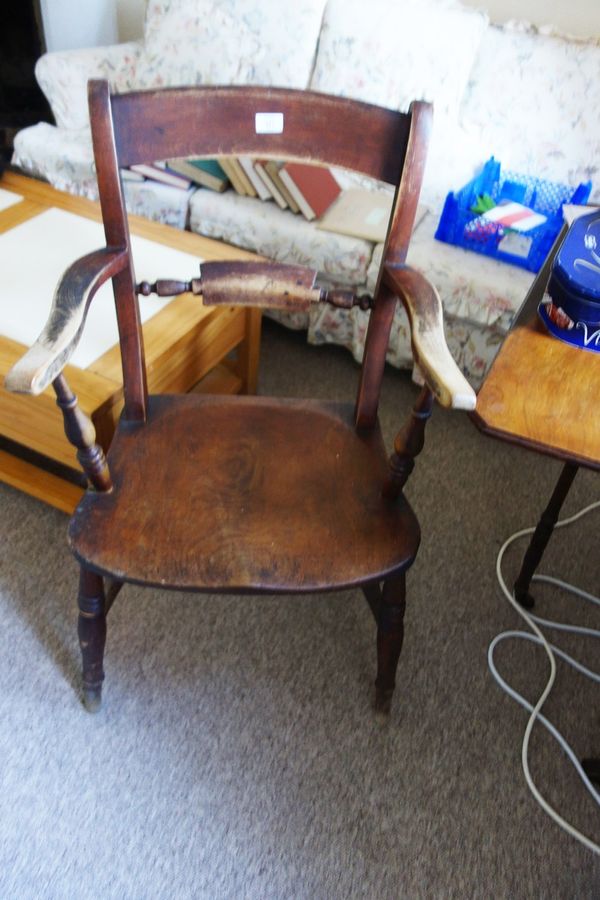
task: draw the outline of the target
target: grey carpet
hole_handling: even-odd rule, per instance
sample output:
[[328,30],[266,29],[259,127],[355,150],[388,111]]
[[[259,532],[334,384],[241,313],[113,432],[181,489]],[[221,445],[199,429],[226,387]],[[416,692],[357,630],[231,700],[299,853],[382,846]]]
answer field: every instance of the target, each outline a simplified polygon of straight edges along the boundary
[[[76,568],[65,545],[66,516],[1,485],[0,605],[0,898],[9,898],[533,898],[600,897],[600,861],[565,835],[540,811],[526,789],[520,766],[520,744],[526,717],[494,684],[486,668],[487,645],[497,632],[518,624],[494,583],[495,554],[506,535],[535,521],[559,471],[558,463],[482,437],[464,415],[435,410],[425,447],[407,491],[422,521],[423,544],[409,581],[406,637],[390,724],[378,724],[370,709],[375,660],[373,622],[359,592],[300,598],[199,597],[125,587],[109,616],[104,707],[94,718],[83,711],[77,693],[79,658],[75,629]],[[306,347],[302,338],[270,324],[264,330],[260,390],[285,395],[352,397],[358,369],[344,350]],[[553,741],[537,728],[532,741],[531,768],[543,793],[575,824],[600,841],[600,817]],[[547,711],[582,756],[600,752],[599,689],[560,665],[558,684]],[[555,536],[544,568],[598,592],[598,513]],[[547,671],[541,651],[518,643],[499,650],[498,664],[516,687],[535,698]],[[416,393],[406,375],[390,370],[385,379],[381,416],[389,441]],[[547,587],[537,590],[540,611],[593,624],[594,614]],[[600,496],[599,476],[581,472],[566,506],[569,512]],[[561,643],[593,666],[593,641],[561,638]],[[506,561],[514,577],[519,550]]]

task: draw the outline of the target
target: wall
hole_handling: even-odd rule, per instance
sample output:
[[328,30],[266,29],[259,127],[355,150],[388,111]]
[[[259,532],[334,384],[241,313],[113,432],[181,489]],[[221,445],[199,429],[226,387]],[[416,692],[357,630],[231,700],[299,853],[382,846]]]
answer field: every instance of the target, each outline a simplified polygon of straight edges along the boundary
[[124,0],[41,0],[40,5],[47,51],[64,50],[113,44],[118,40],[116,3],[124,3]]
[[117,0],[117,20],[119,37],[120,41],[124,41],[135,40],[141,37],[143,33],[143,27],[145,4],[145,0]]

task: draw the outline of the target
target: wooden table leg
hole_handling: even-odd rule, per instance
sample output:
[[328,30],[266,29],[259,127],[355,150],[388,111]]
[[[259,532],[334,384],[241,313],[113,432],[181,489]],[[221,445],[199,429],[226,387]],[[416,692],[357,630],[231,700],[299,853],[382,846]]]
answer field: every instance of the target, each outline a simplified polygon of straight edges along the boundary
[[521,569],[514,586],[514,597],[523,607],[528,609],[534,607],[534,600],[529,591],[531,581],[542,558],[559,516],[563,504],[566,498],[579,467],[576,463],[568,462],[564,465],[551,498],[539,521],[533,534],[522,563]]
[[594,758],[582,759],[582,766],[587,775],[590,780],[600,787],[600,757]]

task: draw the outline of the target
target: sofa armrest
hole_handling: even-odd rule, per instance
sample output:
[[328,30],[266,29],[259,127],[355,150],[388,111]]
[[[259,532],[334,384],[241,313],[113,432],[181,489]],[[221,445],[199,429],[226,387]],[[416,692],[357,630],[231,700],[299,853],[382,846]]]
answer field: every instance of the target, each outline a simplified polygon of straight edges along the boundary
[[111,46],[45,53],[37,62],[35,68],[36,78],[50,105],[57,125],[61,128],[80,129],[89,126],[87,95],[87,81],[91,78],[104,78],[109,80],[112,88],[118,92],[133,89],[136,68],[143,46],[141,42],[129,42]]
[[78,260],[67,269],[57,287],[49,317],[44,329],[35,343],[6,375],[4,385],[7,390],[20,393],[40,394],[61,372],[77,346],[83,330],[90,302],[98,289],[106,280],[122,271],[129,263],[126,249],[104,248],[93,252]]
[[411,338],[414,358],[420,368],[426,383],[442,406],[473,411],[476,405],[475,393],[460,371],[449,351],[444,336],[442,303],[438,293],[428,279],[419,272],[407,266],[384,266],[384,282],[401,300],[407,312],[411,327]]

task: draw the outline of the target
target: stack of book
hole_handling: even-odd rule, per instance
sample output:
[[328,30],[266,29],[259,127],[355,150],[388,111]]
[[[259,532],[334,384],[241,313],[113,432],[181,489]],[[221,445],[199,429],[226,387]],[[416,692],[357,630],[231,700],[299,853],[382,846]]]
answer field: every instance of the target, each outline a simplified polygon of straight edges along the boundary
[[294,213],[300,213],[308,220],[319,218],[331,205],[341,193],[341,188],[328,168],[298,163],[285,163],[273,160],[228,157],[220,160],[221,165],[237,193],[243,196],[258,197],[263,200],[274,200],[281,209],[289,209]]
[[148,179],[187,191],[193,185],[199,185],[220,192],[224,191],[229,186],[229,181],[224,171],[216,160],[200,159],[171,159],[167,161],[160,161],[150,164],[139,164],[133,165],[128,169],[122,170],[122,175],[125,180],[141,180]]
[[188,158],[186,159],[170,159],[167,164],[171,170],[190,180],[194,184],[222,193],[229,185],[229,178],[217,160],[211,159]]
[[328,168],[301,163],[230,156],[218,160],[196,158],[174,159],[147,165],[135,165],[122,173],[124,178],[148,178],[186,190],[194,184],[220,192],[231,186],[239,195],[259,198],[264,201],[274,200],[279,207],[304,216],[308,220],[319,220],[317,225],[320,229],[380,242],[385,239],[393,199],[391,194],[354,188],[343,191]]

